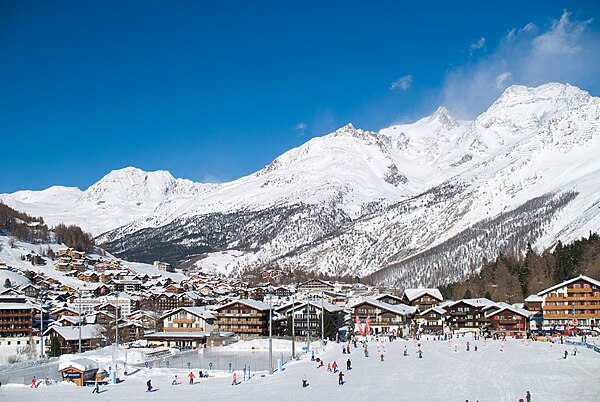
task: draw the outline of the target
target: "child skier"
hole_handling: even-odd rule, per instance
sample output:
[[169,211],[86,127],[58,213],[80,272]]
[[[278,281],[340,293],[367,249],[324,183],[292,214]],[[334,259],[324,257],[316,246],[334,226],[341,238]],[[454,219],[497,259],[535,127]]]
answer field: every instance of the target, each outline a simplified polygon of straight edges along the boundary
[[308,385],[307,379],[306,376],[303,376],[302,380],[302,384],[303,388],[307,387]]
[[151,392],[152,391],[152,387],[151,380],[148,380],[146,386],[147,384],[147,392]]
[[189,384],[192,385],[194,384],[195,374],[194,376],[193,372],[190,372],[188,376],[189,378]]
[[343,385],[344,383],[343,379],[344,375],[343,372],[340,371],[338,375],[338,383],[339,385]]
[[349,372],[352,368],[351,367],[351,361],[349,358],[346,363],[347,367],[347,369]]

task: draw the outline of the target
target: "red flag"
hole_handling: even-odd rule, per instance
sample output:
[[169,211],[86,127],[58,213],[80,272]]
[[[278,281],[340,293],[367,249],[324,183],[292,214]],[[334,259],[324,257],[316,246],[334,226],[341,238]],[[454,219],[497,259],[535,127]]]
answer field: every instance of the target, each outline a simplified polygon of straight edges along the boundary
[[361,322],[357,314],[355,320],[356,321],[356,325],[358,326],[359,331],[361,335],[364,335],[364,330]]
[[366,323],[365,334],[368,335],[370,334],[370,315],[368,315],[366,321]]

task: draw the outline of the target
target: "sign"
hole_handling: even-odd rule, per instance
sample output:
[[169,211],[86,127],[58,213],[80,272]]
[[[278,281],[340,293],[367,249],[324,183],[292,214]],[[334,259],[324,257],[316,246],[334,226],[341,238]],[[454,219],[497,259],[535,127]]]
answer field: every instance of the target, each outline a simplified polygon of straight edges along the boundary
[[67,372],[62,372],[63,379],[64,378],[70,378],[72,379],[77,378],[81,378],[81,372],[73,372],[65,371]]

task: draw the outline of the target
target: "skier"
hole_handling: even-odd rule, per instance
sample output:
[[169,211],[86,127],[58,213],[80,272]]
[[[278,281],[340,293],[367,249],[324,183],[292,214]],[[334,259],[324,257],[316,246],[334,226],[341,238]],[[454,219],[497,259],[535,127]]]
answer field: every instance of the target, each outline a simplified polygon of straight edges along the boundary
[[172,385],[177,385],[177,375],[175,375],[173,381],[172,380]]
[[306,376],[303,376],[302,380],[302,384],[303,388],[307,387],[308,385],[307,379]]
[[148,380],[146,386],[147,384],[147,392],[152,392],[152,387],[151,380]]
[[474,346],[474,351],[477,351],[478,349],[477,345]]
[[315,354],[313,349],[311,356],[311,361],[314,361],[315,359]]
[[199,373],[198,378],[204,378],[203,372],[200,370]]
[[193,372],[190,372],[188,376],[189,378],[189,384],[192,385],[194,384],[195,374],[194,376]]
[[99,388],[98,377],[95,378],[94,391],[93,389],[92,393],[95,393],[99,394]]
[[368,358],[369,356],[368,349],[365,348],[364,351],[364,356]]
[[418,357],[421,358],[422,358],[422,351],[419,349],[417,353],[418,353]]
[[383,352],[380,356],[380,359],[383,363],[384,359],[384,356]]
[[564,359],[566,359],[568,355],[568,353],[565,349],[564,354]]
[[340,371],[338,375],[338,381],[339,385],[343,385],[344,383],[343,379],[344,375],[343,372]]
[[526,402],[531,402],[531,395],[529,391],[527,391],[526,394]]
[[339,370],[337,370],[338,366],[335,360],[332,365],[333,371],[333,373],[335,373]]
[[31,388],[37,388],[36,382],[36,378],[34,375],[31,382]]
[[330,372],[332,372],[331,363],[328,363],[327,367],[327,371]]
[[573,354],[573,356],[576,356],[577,352],[577,347],[574,347]]
[[403,354],[403,356],[408,356],[408,354],[406,346],[405,346]]
[[237,375],[235,371],[234,370],[233,377],[232,385],[237,385]]
[[342,353],[345,354],[346,354],[346,349],[343,345],[342,347]]
[[347,349],[347,354],[350,354],[351,352],[350,346],[348,344]]
[[351,365],[351,361],[349,358],[346,363],[347,367],[347,369],[349,372],[352,368]]

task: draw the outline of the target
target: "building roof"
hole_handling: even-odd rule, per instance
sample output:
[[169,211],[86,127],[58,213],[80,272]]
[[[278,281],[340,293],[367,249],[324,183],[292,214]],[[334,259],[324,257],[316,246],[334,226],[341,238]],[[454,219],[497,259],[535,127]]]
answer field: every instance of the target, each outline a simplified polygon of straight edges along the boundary
[[[59,327],[54,325],[44,332],[44,335],[48,335],[50,332],[54,331],[63,338],[68,341],[73,341],[79,339],[79,327],[71,326],[65,326]],[[98,325],[92,324],[94,325],[85,325],[81,326],[81,340],[98,339],[101,337],[100,333],[101,327]]]
[[229,302],[221,306],[217,307],[217,310],[219,310],[229,306],[236,303],[240,303],[245,305],[254,309],[265,311],[270,309],[270,306],[268,304],[258,301],[250,299],[237,299]]
[[[310,301],[310,302],[298,300],[294,302],[295,306],[293,308],[295,310],[306,308],[307,303],[316,308],[317,309],[321,309],[322,306],[326,311],[331,313],[335,313],[343,311],[343,309],[336,305],[326,301],[325,300],[321,301]],[[290,302],[277,307],[276,311],[286,310],[292,308],[292,302]]]
[[523,301],[528,302],[543,302],[543,298],[540,296],[536,294],[533,294],[529,296]]
[[182,307],[176,308],[165,313],[159,318],[164,319],[182,310],[184,310],[195,316],[199,317],[205,320],[214,319],[215,317],[210,310],[206,308],[206,305],[201,307]]
[[363,303],[367,303],[375,307],[392,312],[398,314],[403,315],[412,314],[416,313],[417,309],[416,307],[410,306],[403,304],[397,304],[393,305],[374,299],[363,299],[352,304],[349,308],[354,308],[359,305]]
[[416,299],[426,294],[430,295],[430,296],[435,298],[440,301],[444,301],[440,291],[436,288],[419,288],[417,289],[404,289],[404,295],[411,302]]
[[447,312],[446,310],[438,306],[434,307],[432,307],[428,309],[425,310],[418,315],[423,316],[433,311],[434,312],[441,315],[445,315]]
[[499,309],[486,314],[486,317],[490,317],[507,310],[525,317],[529,317],[535,314],[535,312],[531,312],[526,310],[520,309],[510,305],[504,305]]
[[86,371],[96,369],[98,369],[98,365],[96,361],[90,359],[82,358],[81,358],[71,360],[67,361],[61,362],[60,361],[58,369],[60,371],[72,367],[78,370],[82,371]]
[[25,303],[0,303],[0,310],[29,310],[33,309],[33,306],[29,304]]
[[454,302],[449,305],[451,306],[455,305],[461,302],[463,302],[470,305],[474,307],[487,307],[496,305],[497,303],[494,302],[486,298],[473,298],[469,299],[462,299]]
[[600,287],[600,281],[594,279],[583,275],[579,275],[579,276],[560,283],[537,293],[537,295],[541,296],[547,293],[560,288],[568,285],[579,280],[582,280],[595,285],[596,286]]

